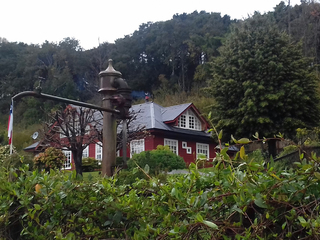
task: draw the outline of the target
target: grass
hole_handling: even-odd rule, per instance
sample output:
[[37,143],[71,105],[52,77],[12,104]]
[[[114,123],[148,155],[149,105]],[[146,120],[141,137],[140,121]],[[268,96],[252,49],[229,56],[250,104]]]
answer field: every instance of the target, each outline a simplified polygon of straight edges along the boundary
[[93,172],[83,172],[83,180],[86,181],[90,181],[94,179],[100,178],[102,176],[98,173],[100,173],[100,171],[95,171]]

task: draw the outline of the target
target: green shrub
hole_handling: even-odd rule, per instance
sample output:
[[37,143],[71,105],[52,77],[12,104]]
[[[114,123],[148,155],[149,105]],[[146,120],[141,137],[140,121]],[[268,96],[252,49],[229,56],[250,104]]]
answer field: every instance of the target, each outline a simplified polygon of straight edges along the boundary
[[6,145],[4,146],[0,146],[0,164],[2,164],[7,157],[10,156],[10,145]]
[[182,157],[178,156],[170,150],[168,146],[162,146],[160,145],[154,150],[142,152],[138,154],[134,154],[131,160],[128,161],[128,165],[129,169],[136,167],[136,163],[142,168],[144,168],[148,163],[149,169],[149,173],[151,174],[155,174],[159,173],[163,171],[170,171],[174,169],[182,169],[186,168],[186,165]]
[[[123,157],[116,157],[116,166],[118,167],[123,165]],[[128,160],[131,158],[127,157],[127,163],[128,161]]]
[[284,147],[282,152],[280,153],[278,157],[281,157],[289,154],[298,150],[299,149],[298,146],[294,145],[290,145],[285,147]]
[[44,169],[47,171],[49,171],[51,169],[60,169],[62,168],[65,161],[66,161],[66,157],[62,151],[53,147],[48,147],[43,153],[39,153],[33,160],[34,164],[34,167],[38,169]]
[[1,146],[0,149],[0,165],[5,168],[18,168],[25,164],[28,164],[31,168],[33,165],[33,163],[32,158],[30,154],[25,154],[21,155],[16,152],[14,148],[13,152],[14,153],[10,155],[10,146],[8,145],[4,146]]
[[[69,174],[52,170],[48,172],[29,171],[27,166],[17,169],[8,169],[0,174],[0,239],[93,239],[131,239],[212,239],[212,235],[217,239],[317,239],[320,233],[319,218],[320,176],[319,169],[320,159],[314,156],[309,160],[304,159],[293,169],[276,171],[270,162],[265,169],[265,162],[253,161],[242,151],[241,158],[233,162],[241,162],[242,166],[233,166],[230,161],[217,162],[208,174],[201,174],[194,164],[190,164],[190,174],[168,175],[165,180],[154,176],[134,180],[131,185],[118,183],[125,178],[131,178],[131,173],[127,171],[110,178],[101,178],[94,181],[78,181],[75,170]],[[139,169],[134,167],[134,174]]]
[[98,168],[99,167],[98,162],[99,161],[94,158],[88,157],[87,158],[83,158],[82,161],[82,171],[85,172],[91,172]]

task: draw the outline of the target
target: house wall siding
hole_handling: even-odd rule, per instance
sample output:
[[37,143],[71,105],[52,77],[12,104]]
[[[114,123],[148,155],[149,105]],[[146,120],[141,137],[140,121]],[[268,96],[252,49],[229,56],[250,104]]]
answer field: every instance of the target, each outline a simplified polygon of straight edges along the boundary
[[145,151],[150,150],[152,150],[156,148],[155,143],[155,139],[153,135],[146,137],[145,140]]
[[90,144],[89,147],[89,157],[95,158],[96,157],[95,154],[95,148],[96,144]]
[[[178,142],[178,150],[179,156],[181,156],[184,160],[185,161],[187,166],[196,160],[196,144],[198,142],[188,140],[187,141],[182,139],[177,139],[173,137],[167,137],[160,135],[151,135],[145,138],[145,151],[150,150],[156,149],[158,145],[164,145],[164,138],[166,138],[179,141]],[[216,153],[215,149],[216,145],[213,143],[204,142],[198,141],[199,144],[200,143],[209,144],[209,155],[211,161],[216,155]],[[89,147],[89,157],[91,157],[95,158],[96,146],[96,144],[90,144]],[[131,157],[130,156],[130,144],[128,144],[127,147],[127,156]],[[72,166],[71,170],[75,169],[74,161],[72,155]],[[191,154],[187,153],[187,148],[191,148]],[[187,143],[186,144],[186,148],[183,147],[183,142]],[[120,156],[122,156],[122,150],[120,150]]]

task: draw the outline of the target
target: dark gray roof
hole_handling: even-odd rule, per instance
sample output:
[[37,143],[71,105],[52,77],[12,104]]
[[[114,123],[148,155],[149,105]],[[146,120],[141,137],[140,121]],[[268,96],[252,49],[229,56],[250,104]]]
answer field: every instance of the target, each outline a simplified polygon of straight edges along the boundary
[[29,146],[23,149],[26,150],[30,150],[36,148],[40,142],[38,142],[40,141],[36,142]]
[[151,102],[140,104],[132,106],[131,110],[137,114],[136,120],[131,123],[131,127],[145,126],[146,130],[156,129],[160,130],[169,131],[182,134],[186,134],[204,137],[209,137],[212,135],[203,131],[199,131],[180,128],[166,124],[163,122],[173,120],[186,110],[192,103],[177,105],[169,107],[163,107],[155,103]]
[[185,104],[177,105],[163,108],[162,113],[162,119],[164,122],[169,121],[171,121],[175,119],[187,109],[192,103],[187,103]]

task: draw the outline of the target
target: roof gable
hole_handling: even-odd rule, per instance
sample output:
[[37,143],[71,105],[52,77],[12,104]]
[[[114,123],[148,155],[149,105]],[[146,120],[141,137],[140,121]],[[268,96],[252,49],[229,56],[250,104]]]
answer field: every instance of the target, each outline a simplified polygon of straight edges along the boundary
[[167,107],[163,108],[162,115],[162,119],[164,122],[168,122],[172,121],[176,119],[192,105],[194,104],[190,103],[186,103],[188,104],[184,104]]
[[198,119],[208,127],[211,125],[206,121],[206,120],[200,113],[198,109],[195,107],[193,103],[186,103],[188,104],[183,104],[170,107],[168,107],[169,111],[168,110],[168,114],[171,113],[172,115],[171,117],[167,117],[164,120],[165,123],[168,123],[177,121],[179,117],[190,109],[195,114]]

